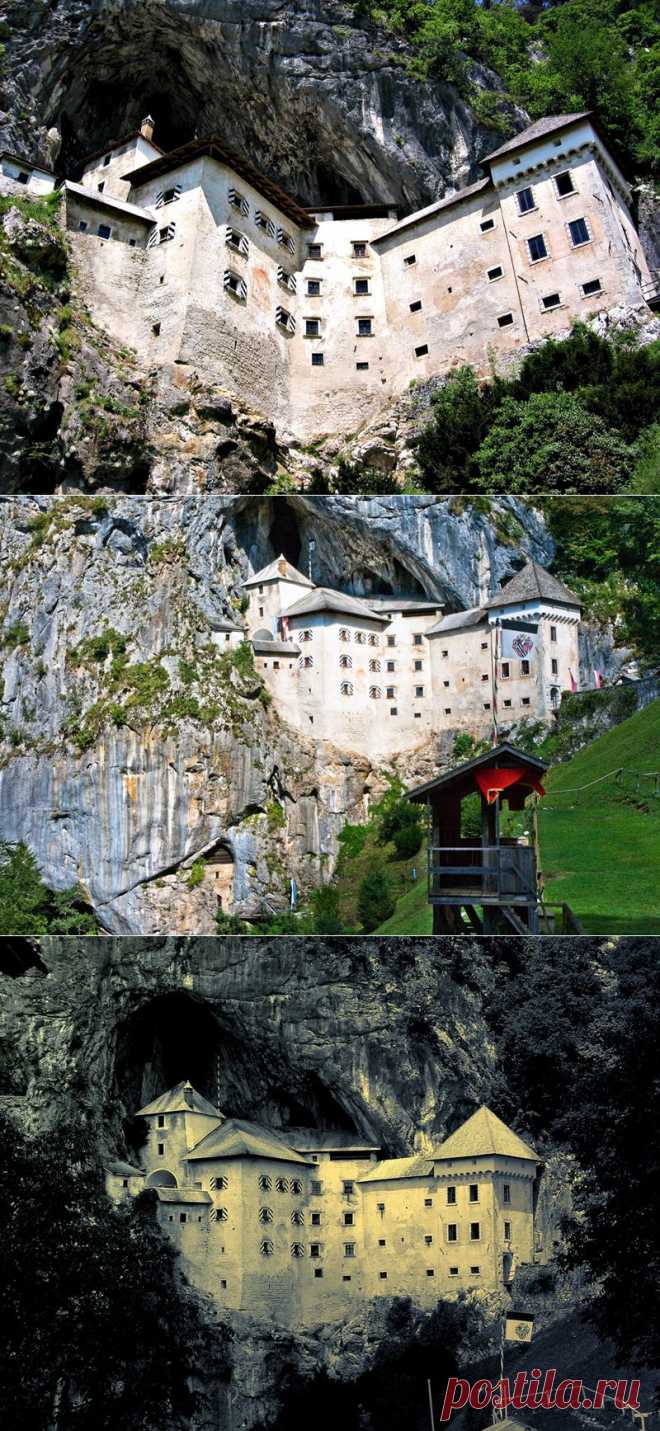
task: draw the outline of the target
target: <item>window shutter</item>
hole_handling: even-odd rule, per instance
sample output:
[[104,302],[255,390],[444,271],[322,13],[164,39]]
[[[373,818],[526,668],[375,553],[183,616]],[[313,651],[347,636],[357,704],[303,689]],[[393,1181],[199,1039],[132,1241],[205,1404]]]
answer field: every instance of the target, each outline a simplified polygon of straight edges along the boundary
[[147,244],[147,248],[152,248],[158,245],[159,241],[159,230],[155,225],[149,236]]
[[287,249],[292,255],[294,252],[294,243],[290,234],[280,226],[277,227],[277,239],[279,244]]
[[295,276],[287,271],[282,265],[279,265],[277,272],[278,282],[283,286],[293,293],[297,293],[297,282]]
[[281,326],[291,333],[295,333],[296,329],[296,322],[294,317],[286,310],[279,305],[276,309],[276,322]]
[[159,191],[156,197],[155,204],[155,208],[157,209],[162,207],[164,202],[164,191]]

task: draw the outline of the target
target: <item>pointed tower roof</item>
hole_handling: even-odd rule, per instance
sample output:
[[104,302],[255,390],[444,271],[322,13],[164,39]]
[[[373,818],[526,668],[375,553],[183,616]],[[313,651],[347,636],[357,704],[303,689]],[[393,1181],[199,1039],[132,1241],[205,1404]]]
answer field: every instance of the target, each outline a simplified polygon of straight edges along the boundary
[[494,1113],[486,1105],[482,1106],[439,1146],[433,1153],[434,1161],[495,1155],[518,1158],[538,1162],[537,1154]]
[[387,617],[376,611],[365,601],[324,587],[314,589],[311,594],[298,598],[284,614],[288,617],[310,614],[320,611],[329,611],[341,614],[357,616],[386,625],[388,621]]
[[226,1120],[219,1129],[213,1130],[200,1140],[188,1155],[188,1160],[196,1160],[222,1158],[253,1157],[313,1166],[311,1160],[290,1147],[278,1134],[260,1125],[242,1119],[232,1118]]
[[244,588],[248,588],[279,580],[284,580],[308,588],[313,588],[314,584],[311,580],[289,563],[282,553],[278,558],[262,569],[242,584]]
[[542,599],[576,607],[580,606],[580,599],[562,582],[538,563],[530,561],[506,583],[504,587],[484,604],[486,608],[491,608],[533,600]]
[[156,1114],[186,1112],[200,1113],[220,1119],[223,1117],[219,1110],[197,1092],[188,1080],[181,1082],[139,1110],[136,1116],[148,1116]]
[[592,111],[583,111],[564,115],[547,116],[537,120],[519,132],[497,149],[487,154],[482,162],[484,167],[493,160],[513,151],[544,138],[549,134],[570,126],[591,116]]

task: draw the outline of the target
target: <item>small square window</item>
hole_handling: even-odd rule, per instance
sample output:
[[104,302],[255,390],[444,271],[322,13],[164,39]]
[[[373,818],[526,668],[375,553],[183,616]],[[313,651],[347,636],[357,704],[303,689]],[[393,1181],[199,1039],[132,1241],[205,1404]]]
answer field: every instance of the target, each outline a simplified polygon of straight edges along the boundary
[[425,1245],[429,1246],[433,1244],[433,1239],[432,1235],[426,1235],[424,1239],[425,1243]]
[[509,312],[498,317],[497,321],[500,328],[504,328],[512,325],[514,321],[513,314]]
[[480,1275],[480,1266],[476,1265],[470,1266],[470,1274],[474,1276]]
[[308,243],[307,248],[307,254],[309,259],[314,260],[321,260],[323,255],[322,245],[318,243]]
[[343,1216],[343,1222],[344,1226],[353,1226],[355,1221],[353,1212],[346,1212]]
[[414,670],[422,672],[423,668],[423,662],[420,658],[414,661]]
[[482,673],[481,676],[481,683],[486,682],[490,679],[488,673]]
[[324,1272],[322,1268],[314,1268],[314,1277],[318,1279],[323,1278]]
[[367,250],[367,246],[366,242],[360,241],[354,241],[352,247],[353,257],[358,258],[362,258],[366,257]]
[[576,192],[573,182],[571,171],[564,171],[554,176],[554,181],[558,197],[564,197]]
[[354,281],[354,291],[357,296],[361,296],[368,295],[370,290],[369,287],[369,280],[366,278],[356,278]]
[[416,300],[410,304],[410,311],[413,313],[421,311],[422,307],[422,300]]
[[450,715],[451,713],[451,708],[444,708],[444,714],[446,715]]
[[488,218],[480,222],[480,228],[483,233],[491,231],[495,228],[495,220],[492,218]]
[[530,674],[530,661],[527,659],[523,659],[521,662],[521,675],[526,676]]
[[88,222],[84,220],[80,220],[78,226],[80,232],[86,232],[88,228]]
[[602,292],[602,286],[600,278],[597,278],[581,284],[583,296],[589,296]]
[[342,1188],[343,1194],[349,1196],[353,1195],[354,1191],[354,1180],[344,1180],[342,1184]]
[[415,698],[419,699],[424,696],[424,686],[415,686]]
[[434,1269],[426,1269],[426,1276],[430,1278],[434,1277]]
[[110,225],[100,224],[97,230],[98,236],[104,239],[108,239],[111,237],[112,229]]
[[313,1180],[311,1183],[311,1193],[314,1195],[321,1195],[323,1190],[323,1186],[322,1182]]
[[97,185],[97,190],[100,194],[104,191],[105,187],[105,181],[101,182]]
[[519,214],[524,214],[536,208],[533,191],[531,187],[526,187],[517,192],[516,196]]
[[369,361],[358,361],[356,364],[356,369],[360,371],[365,371],[369,369]]
[[104,167],[110,164],[111,159],[111,155],[109,154],[103,157],[103,165]]
[[386,1245],[386,1239],[379,1239],[378,1242],[378,1246],[381,1247],[385,1247]]
[[165,1149],[163,1143],[158,1143],[157,1150],[158,1156],[164,1156]]
[[529,707],[531,702],[529,697],[525,698],[523,698],[521,703],[523,707]]
[[324,366],[324,354],[321,352],[313,352],[311,356],[311,365],[317,367]]
[[386,1271],[380,1271],[379,1276],[380,1280],[387,1280],[388,1275]]
[[511,708],[512,704],[512,703],[511,699],[505,699],[503,703],[505,708]]
[[357,327],[358,336],[370,336],[373,332],[373,320],[370,318],[360,318],[358,321],[358,329]]
[[479,1188],[478,1184],[470,1184],[469,1187],[469,1202],[474,1203],[479,1201]]
[[495,281],[503,277],[503,271],[502,266],[498,265],[486,271],[489,282]]
[[342,1277],[342,1281],[345,1282],[350,1282],[351,1280],[351,1275],[345,1275],[345,1273]]
[[491,710],[491,703],[489,702],[484,702],[483,705],[483,709],[487,711]]
[[320,296],[321,292],[321,284],[319,279],[307,279],[307,292],[308,296]]
[[444,658],[448,657],[448,650],[449,649],[445,648],[441,650],[441,656]]
[[501,667],[501,677],[504,679],[510,679],[510,664],[507,660],[507,662],[502,662]]
[[480,1240],[480,1222],[474,1222],[470,1224],[470,1240]]
[[305,321],[305,336],[310,337],[316,337],[320,336],[320,320],[317,318],[307,318]]
[[550,310],[559,307],[561,304],[561,298],[558,292],[553,293],[542,297],[542,305],[544,310]]
[[415,347],[415,356],[418,358],[428,355],[429,350],[427,344],[423,344]]
[[404,257],[404,266],[410,267],[416,264],[416,254],[412,254]]
[[459,1270],[458,1266],[449,1266],[449,1277],[457,1277],[459,1274]]
[[345,1258],[350,1259],[355,1257],[355,1243],[349,1243],[344,1245],[344,1254]]
[[530,237],[527,241],[530,262],[535,263],[548,257],[544,235],[540,234]]
[[427,1207],[431,1207],[433,1206],[433,1202],[432,1198],[426,1198],[424,1201],[424,1206]]
[[458,1224],[447,1224],[447,1241],[451,1243],[458,1241]]
[[569,222],[568,229],[572,247],[580,246],[590,241],[590,235],[586,220],[583,217]]
[[481,650],[488,650],[488,646],[489,642],[485,641],[480,642]]

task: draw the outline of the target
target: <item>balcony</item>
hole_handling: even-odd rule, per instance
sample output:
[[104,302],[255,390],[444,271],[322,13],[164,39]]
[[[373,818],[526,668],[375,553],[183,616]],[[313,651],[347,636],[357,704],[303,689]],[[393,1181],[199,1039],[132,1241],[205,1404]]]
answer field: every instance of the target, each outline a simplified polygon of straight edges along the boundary
[[498,845],[484,846],[465,840],[454,846],[430,846],[428,863],[429,899],[435,903],[506,904],[537,905],[536,871],[534,849],[505,839]]

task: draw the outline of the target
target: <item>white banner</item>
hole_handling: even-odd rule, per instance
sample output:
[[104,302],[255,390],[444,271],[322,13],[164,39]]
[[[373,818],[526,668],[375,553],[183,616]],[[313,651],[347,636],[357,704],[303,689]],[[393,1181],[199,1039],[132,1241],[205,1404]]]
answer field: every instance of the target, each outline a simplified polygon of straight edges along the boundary
[[520,622],[519,626],[506,626],[502,625],[500,633],[500,650],[502,659],[528,659],[538,650],[538,627]]
[[505,1342],[526,1343],[531,1343],[534,1323],[531,1315],[523,1313],[508,1312],[505,1317],[504,1338]]

